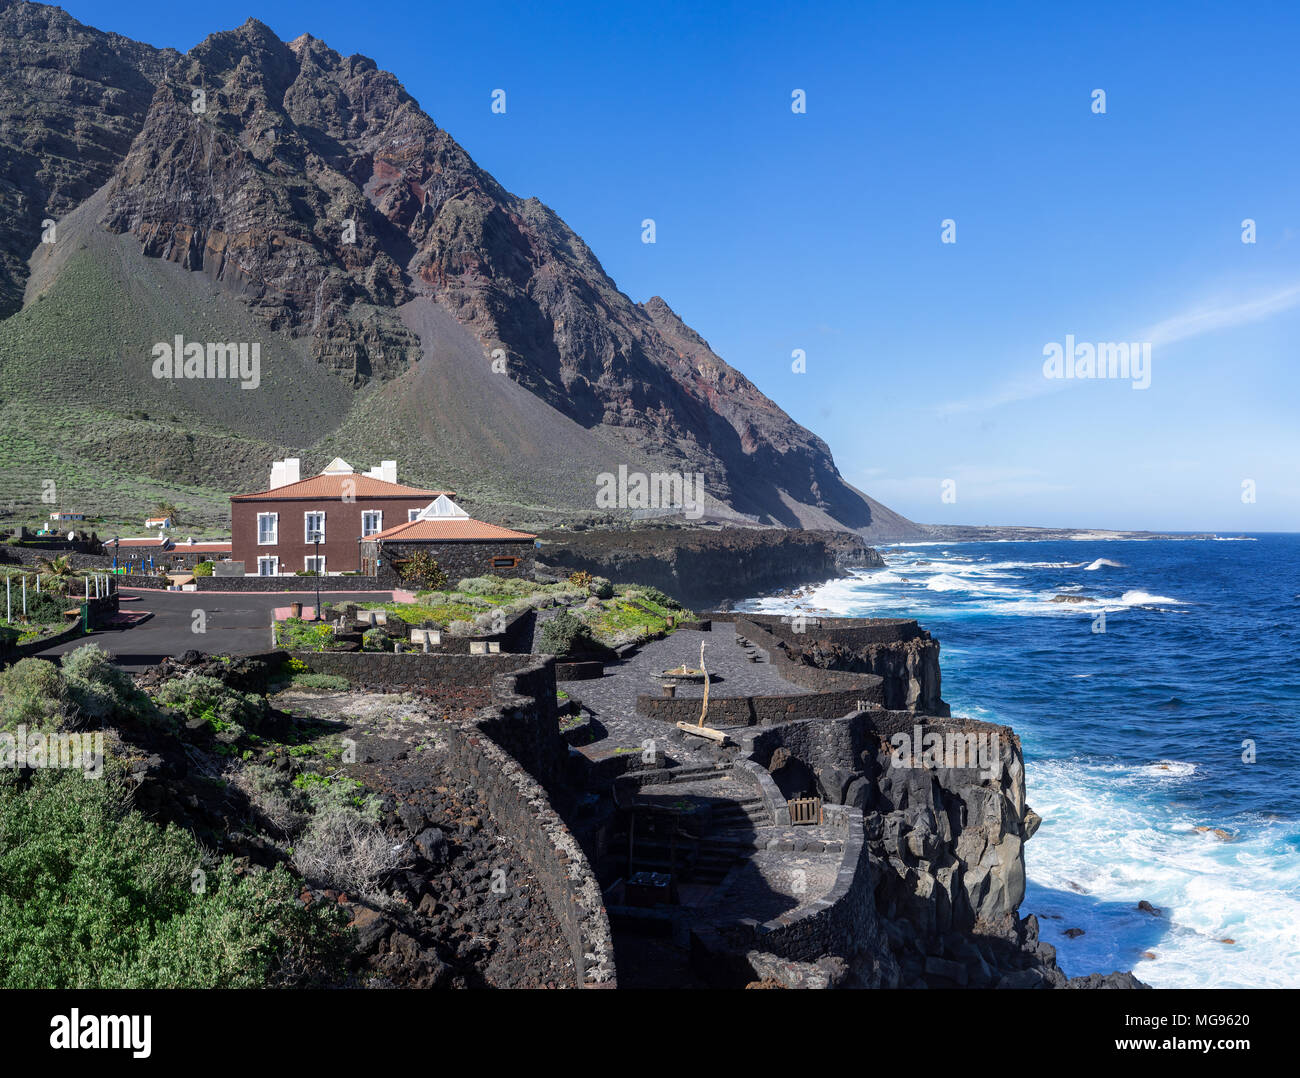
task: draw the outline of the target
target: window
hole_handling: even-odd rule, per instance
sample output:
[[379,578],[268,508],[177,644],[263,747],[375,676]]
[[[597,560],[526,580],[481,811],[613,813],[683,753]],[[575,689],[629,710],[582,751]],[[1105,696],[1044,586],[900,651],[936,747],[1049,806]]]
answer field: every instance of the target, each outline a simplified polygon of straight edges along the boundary
[[326,515],[324,511],[304,512],[304,534],[305,542],[312,543],[316,537],[314,533],[319,533],[319,541],[323,543],[325,539],[325,521]]
[[416,520],[422,510],[418,509],[408,509],[408,522],[412,522]]
[[518,561],[517,557],[494,557],[491,562],[492,569],[512,569],[517,567]]
[[322,576],[326,574],[325,563],[326,559],[324,555],[318,557],[314,556],[307,556],[304,561],[304,569],[307,571],[314,571]]
[[362,536],[367,537],[383,530],[382,519],[383,516],[382,511],[364,511],[362,514]]
[[278,557],[270,556],[260,556],[258,559],[258,575],[263,576],[271,576],[278,575]]
[[278,545],[278,513],[258,513],[258,545]]

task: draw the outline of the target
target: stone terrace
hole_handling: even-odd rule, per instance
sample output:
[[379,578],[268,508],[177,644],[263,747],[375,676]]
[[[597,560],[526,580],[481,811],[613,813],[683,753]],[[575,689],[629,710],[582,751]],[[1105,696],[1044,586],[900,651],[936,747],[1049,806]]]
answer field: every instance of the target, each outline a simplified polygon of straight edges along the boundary
[[[734,624],[716,621],[711,632],[680,629],[666,638],[646,644],[633,656],[608,665],[602,679],[558,682],[564,690],[581,701],[605,730],[604,737],[610,744],[638,748],[644,739],[654,738],[661,742],[675,729],[661,721],[636,713],[636,697],[642,694],[659,694],[660,681],[652,675],[682,665],[698,667],[701,641],[706,644],[705,662],[711,676],[710,699],[764,695],[806,695],[810,690],[787,681],[759,648],[745,648],[737,641]],[[684,682],[677,689],[678,698],[701,698],[704,686]],[[684,750],[684,755],[693,757],[695,745]]]

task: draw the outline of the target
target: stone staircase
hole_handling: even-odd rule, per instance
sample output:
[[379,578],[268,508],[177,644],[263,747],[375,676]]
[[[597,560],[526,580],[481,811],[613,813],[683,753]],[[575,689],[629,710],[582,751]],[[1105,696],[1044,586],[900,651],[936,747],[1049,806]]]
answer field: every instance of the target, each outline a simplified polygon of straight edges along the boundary
[[[628,776],[623,788],[625,805],[634,821],[631,870],[671,873],[677,883],[718,885],[737,863],[752,856],[766,840],[760,836],[775,823],[755,788],[736,778],[730,762],[703,766],[689,766]],[[627,849],[626,831],[617,840]]]

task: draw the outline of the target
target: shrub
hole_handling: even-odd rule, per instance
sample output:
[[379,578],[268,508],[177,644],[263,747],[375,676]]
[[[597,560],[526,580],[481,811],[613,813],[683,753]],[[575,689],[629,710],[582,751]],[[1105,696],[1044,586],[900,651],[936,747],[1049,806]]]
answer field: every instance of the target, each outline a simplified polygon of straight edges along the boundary
[[598,576],[592,578],[590,587],[591,594],[603,600],[611,599],[615,595],[613,584],[606,578]]
[[291,650],[320,651],[326,650],[334,644],[334,627],[328,622],[313,622],[291,617],[276,623],[275,633],[277,645]]
[[404,583],[428,589],[444,589],[447,585],[447,576],[429,551],[419,550],[395,563],[398,574]]
[[543,625],[539,638],[539,649],[542,653],[563,656],[570,655],[585,646],[590,647],[596,644],[589,626],[569,610],[560,610],[554,617]]
[[588,589],[592,582],[593,578],[590,572],[583,570],[579,570],[570,574],[566,581],[577,588]]
[[472,595],[507,595],[528,596],[539,590],[539,585],[533,582],[511,577],[500,577],[491,575],[462,579],[456,585],[456,591]]
[[393,651],[393,640],[381,626],[374,626],[362,632],[363,650],[372,651]]
[[450,634],[454,636],[461,637],[473,635],[475,628],[474,624],[470,621],[457,619],[450,622],[447,629]]
[[681,611],[686,609],[681,603],[667,595],[659,589],[651,586],[639,586],[635,589],[647,600],[666,609]]
[[[44,588],[40,593],[35,593],[29,586],[27,598],[27,616],[31,621],[41,623],[57,623],[64,620],[64,612],[69,602],[68,598],[48,588]],[[15,612],[21,610],[20,604],[14,603]]]
[[262,697],[232,689],[215,678],[195,674],[169,681],[162,686],[156,696],[157,702],[181,713],[188,719],[203,719],[217,735],[225,735],[221,740],[234,741],[246,729],[256,730],[267,713],[267,705]]
[[121,669],[113,665],[107,654],[95,644],[85,644],[62,657],[61,666],[69,697],[84,719],[102,721],[130,714],[132,700],[137,694],[130,677]]
[[305,673],[294,676],[292,683],[292,688],[299,689],[325,691],[346,691],[350,686],[350,682],[343,676],[314,673]]
[[355,809],[334,805],[324,809],[311,818],[294,847],[293,864],[304,876],[351,893],[375,897],[379,880],[401,863],[401,846],[388,837],[380,826]]
[[48,727],[57,724],[67,718],[69,701],[67,685],[58,667],[52,663],[38,658],[25,658],[0,672],[0,729],[11,729],[21,724],[33,727]]
[[195,577],[209,577],[214,575],[214,563],[211,561],[201,561],[195,565],[192,571]]
[[247,763],[235,771],[231,783],[244,793],[273,829],[290,838],[298,833],[306,823],[307,815],[296,802],[296,792],[291,788],[289,777],[283,772],[261,764]]
[[340,914],[320,906],[305,909],[298,900],[299,885],[282,865],[268,872],[238,876],[229,857],[201,869],[202,852],[191,835],[173,825],[159,827],[127,807],[129,798],[111,775],[89,780],[78,772],[41,769],[24,789],[10,776],[0,776],[0,987],[57,989],[248,988],[285,983],[337,982],[349,940]]

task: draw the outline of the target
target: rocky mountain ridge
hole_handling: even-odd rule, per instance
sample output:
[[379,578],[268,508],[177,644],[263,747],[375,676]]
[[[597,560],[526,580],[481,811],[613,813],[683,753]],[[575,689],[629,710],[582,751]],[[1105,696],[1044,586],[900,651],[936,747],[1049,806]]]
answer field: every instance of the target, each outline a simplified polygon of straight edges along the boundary
[[[619,290],[581,238],[541,201],[508,193],[429,117],[395,77],[364,56],[343,56],[307,33],[286,44],[258,20],[211,35],[183,56],[82,27],[58,10],[23,2],[2,5],[0,48],[13,60],[0,79],[0,101],[8,106],[0,183],[32,167],[54,178],[19,206],[21,222],[3,230],[9,312],[24,276],[16,258],[38,244],[31,219],[72,209],[104,183],[99,228],[131,238],[145,257],[174,263],[236,296],[271,331],[302,340],[310,360],[335,373],[364,401],[367,391],[403,377],[428,358],[428,348],[398,309],[419,302],[447,311],[472,336],[478,356],[458,355],[457,362],[499,363],[508,378],[636,465],[703,476],[713,509],[768,524],[906,532],[911,526],[844,482],[824,441],[798,424],[719,356],[658,297],[636,304]],[[43,80],[50,113],[78,129],[98,123],[107,134],[69,149],[46,139],[27,144],[14,131],[23,114],[23,85],[52,67],[65,75]],[[95,85],[77,73],[91,55],[104,57]],[[61,179],[59,161],[80,158],[83,144],[96,150]],[[93,89],[101,111],[81,119],[81,101]],[[510,417],[482,415],[482,424],[510,423]]]

